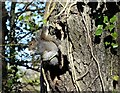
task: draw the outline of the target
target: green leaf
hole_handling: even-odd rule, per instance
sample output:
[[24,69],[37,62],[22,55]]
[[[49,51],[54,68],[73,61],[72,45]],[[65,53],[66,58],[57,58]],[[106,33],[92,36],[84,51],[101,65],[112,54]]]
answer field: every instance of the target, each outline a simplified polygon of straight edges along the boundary
[[31,31],[35,29],[34,25],[33,24],[29,22],[28,24],[30,28]]
[[119,76],[118,75],[114,75],[113,78],[113,80],[118,81],[119,80]]
[[25,20],[28,21],[30,17],[31,16],[25,16]]
[[108,16],[104,16],[104,20],[103,21],[104,23],[108,23]]
[[103,30],[101,29],[97,29],[95,33],[96,36],[98,36],[102,34]]
[[43,19],[43,24],[47,24],[47,20],[45,19]]
[[103,29],[103,25],[99,25],[98,24],[97,29]]
[[35,28],[38,29],[40,27],[37,25],[35,25]]
[[33,14],[33,16],[37,16],[37,14]]
[[34,26],[30,23],[27,24],[31,27],[30,28]]
[[13,82],[13,80],[11,79],[7,81],[7,83],[12,84]]
[[7,81],[8,88],[9,86],[10,88],[13,83],[13,80],[11,79]]
[[109,25],[106,25],[104,29],[108,31],[109,27]]
[[21,16],[19,16],[18,18],[21,22],[23,19],[23,15]]
[[116,32],[112,33],[111,32],[111,36],[116,40],[118,36],[118,33]]
[[110,33],[115,27],[112,23],[109,27]]
[[117,20],[117,16],[115,14],[110,20],[111,23],[113,23]]
[[111,44],[113,48],[117,48],[118,46],[118,44],[117,43],[113,43]]
[[98,24],[97,29],[95,33],[96,36],[98,36],[102,34],[103,30],[103,25],[99,25]]
[[105,42],[106,47],[107,46],[110,45],[110,42]]

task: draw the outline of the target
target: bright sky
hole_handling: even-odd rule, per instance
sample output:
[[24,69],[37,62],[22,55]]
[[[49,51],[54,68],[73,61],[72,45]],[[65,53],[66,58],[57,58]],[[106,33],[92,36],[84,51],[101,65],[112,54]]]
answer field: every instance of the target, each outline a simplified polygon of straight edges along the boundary
[[[19,61],[23,60],[30,61],[32,60],[32,57],[30,55],[30,51],[28,49],[27,47],[26,49],[20,52],[15,51],[19,54],[15,56],[17,57],[15,58],[19,59]],[[19,30],[14,30],[17,31],[15,32],[19,34],[16,34],[16,38],[18,36],[22,36],[21,37],[28,33],[30,31],[26,31],[24,28],[25,26],[24,21],[22,26],[20,26],[21,21],[18,21],[16,25],[17,26],[21,28],[23,30],[24,34]],[[24,38],[19,41],[19,43],[27,44],[29,42],[27,40],[29,39],[30,42],[31,38],[33,35],[30,34],[28,35]],[[35,23],[38,24],[39,24],[39,27],[41,25],[40,20],[41,22],[42,18],[40,15],[40,13],[39,15],[36,11],[35,14],[38,16],[31,17],[35,19]],[[19,8],[20,9],[23,9],[24,5],[23,3],[17,3],[16,4],[15,13],[20,12]],[[11,2],[10,1],[6,1],[5,4],[6,5],[5,8],[7,9],[8,13],[10,12],[11,8]],[[44,6],[46,4],[41,5],[39,2],[35,2],[36,5],[40,8]],[[8,31],[9,29],[10,31],[10,25],[9,27],[10,22],[8,20],[6,23]],[[30,9],[32,9],[32,10],[37,8],[35,6],[31,6],[30,4]],[[21,14],[24,16],[27,14],[25,13]],[[27,53],[29,56],[29,57],[25,54]],[[5,37],[6,39],[8,38],[6,37]],[[29,28],[28,25],[27,27]],[[9,50],[8,48],[7,51]],[[20,2],[20,0],[18,1]],[[23,34],[20,34],[21,33]],[[26,56],[28,57],[25,57]]]

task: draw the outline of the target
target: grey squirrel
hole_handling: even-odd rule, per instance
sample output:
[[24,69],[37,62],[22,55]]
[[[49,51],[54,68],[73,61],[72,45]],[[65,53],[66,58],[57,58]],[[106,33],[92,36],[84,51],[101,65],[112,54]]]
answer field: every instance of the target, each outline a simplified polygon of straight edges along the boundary
[[58,52],[59,48],[58,50],[58,45],[57,41],[54,37],[49,34],[49,30],[47,29],[50,29],[46,26],[44,26],[42,31],[41,34],[41,38],[40,36],[41,39],[39,41],[39,47],[40,51],[39,49],[40,53],[42,53],[42,60],[44,61],[48,61],[49,59],[50,63],[50,64],[55,65],[57,65],[59,63],[58,60],[57,56],[59,55]]
[[[59,52],[58,46],[59,44],[55,38],[49,34],[49,30],[47,29],[50,29],[46,26],[44,26],[40,35],[40,38],[37,40],[34,39],[30,42],[29,47],[29,51],[30,49],[32,53],[37,52],[39,52],[41,56],[42,61],[50,61],[49,65],[50,64],[53,65],[57,65],[59,63],[58,60],[57,56],[59,56],[58,50]],[[36,45],[38,49],[36,51]]]

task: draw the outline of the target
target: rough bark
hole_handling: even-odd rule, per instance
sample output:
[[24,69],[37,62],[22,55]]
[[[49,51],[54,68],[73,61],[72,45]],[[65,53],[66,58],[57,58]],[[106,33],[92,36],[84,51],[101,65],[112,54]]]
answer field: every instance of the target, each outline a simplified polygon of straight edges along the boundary
[[[118,76],[120,76],[120,13],[118,13],[118,19],[119,19],[117,23],[117,31],[119,36],[118,37],[118,43],[119,41],[118,45],[119,43],[118,51],[119,61],[118,59],[119,63],[118,61],[118,67],[117,65],[118,69]],[[118,87],[120,87],[120,78],[118,82]]]
[[[60,81],[56,84],[53,84],[54,88],[53,90],[56,91],[63,91],[67,92],[72,91],[103,91],[101,92],[108,91],[113,91],[113,81],[112,76],[118,74],[120,70],[120,68],[118,68],[119,64],[119,58],[117,54],[115,54],[111,53],[110,48],[105,49],[104,42],[104,38],[107,34],[105,32],[101,37],[99,44],[96,43],[95,31],[96,29],[96,20],[91,15],[93,10],[90,7],[90,5],[96,5],[96,11],[100,9],[100,5],[104,7],[103,3],[99,2],[100,3],[93,3],[89,5],[88,4],[88,3],[83,2],[85,3],[78,3],[74,4],[72,3],[68,3],[67,7],[64,9],[61,4],[57,3],[56,7],[54,11],[49,19],[49,21],[51,24],[56,22],[62,27],[62,31],[57,30],[56,34],[57,38],[58,38],[63,35],[59,34],[58,36],[58,33],[63,32],[64,37],[62,41],[61,39],[61,44],[62,48],[60,49],[63,56],[64,63],[63,68],[58,70],[57,72],[56,67],[54,70],[50,70],[53,69],[54,68],[47,69],[46,74],[48,70],[51,73],[46,75],[47,79],[49,75],[54,75],[53,74],[57,76]],[[55,15],[57,15],[64,10],[59,16],[55,18]],[[116,87],[117,92],[120,88],[120,87]],[[62,4],[66,6],[66,2]],[[49,86],[50,85],[51,85],[49,81],[48,79]],[[102,12],[105,9],[103,8]],[[44,87],[46,87],[45,84]]]

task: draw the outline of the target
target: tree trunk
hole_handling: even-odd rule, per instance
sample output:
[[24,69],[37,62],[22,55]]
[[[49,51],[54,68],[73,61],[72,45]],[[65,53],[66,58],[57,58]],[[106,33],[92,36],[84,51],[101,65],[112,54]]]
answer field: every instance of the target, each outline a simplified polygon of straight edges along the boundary
[[[117,23],[117,31],[119,36],[118,39],[119,44],[118,51],[119,60],[118,64],[117,68],[118,66],[118,74],[120,77],[120,11],[118,14],[118,19],[119,19]],[[118,86],[120,89],[120,78],[118,82]]]
[[2,60],[2,82],[3,86],[6,81],[7,79],[7,61],[5,59],[5,36],[7,32],[8,34],[8,31],[6,25],[7,20],[8,16],[7,12],[5,8],[5,3],[2,3],[2,40],[1,38],[2,42],[2,46],[3,44],[2,49],[2,55],[1,53]]
[[[1,77],[0,82],[0,93],[2,90],[2,59],[0,58],[0,79]],[[2,45],[2,28],[0,30],[0,37],[1,35],[0,40],[0,45]],[[1,11],[0,16],[2,16],[2,2],[0,2],[0,13]],[[2,27],[2,18],[0,18],[0,23],[1,25],[0,26]],[[0,52],[2,52],[2,46],[0,48]],[[0,54],[0,56],[1,58],[2,54]]]
[[[56,68],[52,68],[48,69],[44,67],[45,69],[46,80],[42,82],[47,82],[48,80],[48,84],[43,84],[43,87],[47,89],[48,88],[52,89],[54,91],[63,91],[67,92],[72,91],[79,91],[77,92],[84,91],[103,91],[101,92],[109,91],[113,91],[113,89],[117,90],[117,92],[120,88],[117,83],[114,85],[112,77],[117,74],[118,76],[119,71],[120,71],[118,58],[119,58],[117,54],[113,54],[110,49],[111,48],[105,48],[104,42],[104,38],[105,38],[107,34],[103,33],[100,38],[96,37],[95,36],[96,25],[97,21],[95,17],[95,13],[92,11],[95,11],[97,16],[99,16],[99,11],[103,12],[105,4],[101,2],[97,2],[91,3],[84,2],[71,3],[65,2],[61,4],[60,3],[56,3],[56,7],[54,11],[51,15],[49,19],[50,24],[54,25],[56,29],[55,30],[57,38],[61,40],[61,47],[60,50],[63,57],[63,65],[62,69],[56,70]],[[54,79],[49,80],[53,74],[55,76],[58,78],[58,82],[54,84]],[[63,29],[57,29],[60,28],[54,24],[60,25],[59,26]],[[61,39],[61,38],[63,34],[63,38]],[[63,5],[64,7],[61,6]],[[53,82],[52,84],[50,83]]]

